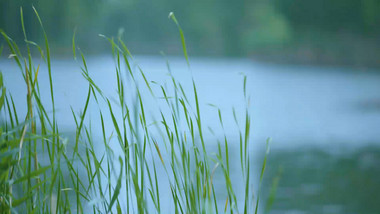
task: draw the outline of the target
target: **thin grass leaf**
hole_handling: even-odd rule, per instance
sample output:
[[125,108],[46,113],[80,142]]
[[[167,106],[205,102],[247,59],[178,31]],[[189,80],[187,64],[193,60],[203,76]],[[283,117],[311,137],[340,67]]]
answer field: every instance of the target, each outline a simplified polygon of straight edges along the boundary
[[76,49],[75,40],[77,27],[76,29],[75,27],[72,39],[72,48],[74,60],[78,59],[76,57]]
[[190,68],[190,64],[189,62],[187,50],[185,40],[184,34],[181,27],[180,26],[173,12],[170,12],[168,18],[173,20],[175,24],[176,24],[180,34],[182,46],[184,55],[187,62],[187,64]]
[[[40,17],[37,11],[33,5],[32,7],[36,15],[42,29],[45,41],[46,50],[46,54],[48,67],[49,80],[51,97],[53,108],[53,118],[55,118],[55,106],[53,89],[52,76],[51,65],[50,54],[50,50],[47,36],[44,28]],[[55,119],[53,119],[53,124],[55,124]]]
[[5,87],[1,89],[2,92],[0,98],[0,110],[3,106],[4,104],[4,99],[6,94],[6,90]]
[[24,181],[31,178],[34,178],[42,174],[47,170],[51,168],[53,166],[48,166],[40,168],[39,169],[34,171],[29,174],[23,176],[15,180],[14,184],[16,184]]
[[269,213],[274,203],[278,186],[283,172],[283,168],[281,167],[280,167],[277,174],[273,179],[270,191],[269,192],[269,196],[267,200],[264,213]]
[[120,169],[120,171],[116,186],[114,190],[114,192],[109,205],[107,213],[108,211],[108,214],[111,210],[113,205],[117,199],[120,192],[122,179],[123,171],[123,162],[121,157],[119,157]]
[[156,141],[153,141],[158,154],[163,165],[164,167],[165,165],[165,164],[161,154],[160,150]]
[[3,47],[3,43],[0,47],[0,57],[1,57],[4,46]]
[[271,139],[272,138],[268,138],[266,142],[266,150],[263,163],[260,176],[259,186],[259,190],[257,196],[255,212],[255,214],[257,214],[259,205],[260,192],[263,179],[264,172],[266,167],[267,158],[270,150],[270,146],[269,146]]

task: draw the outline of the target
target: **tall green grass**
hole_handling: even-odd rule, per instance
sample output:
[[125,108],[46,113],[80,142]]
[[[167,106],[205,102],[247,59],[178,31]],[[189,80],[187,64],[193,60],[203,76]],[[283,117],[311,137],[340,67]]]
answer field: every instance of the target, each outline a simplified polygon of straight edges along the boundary
[[[25,37],[26,55],[23,55],[17,44],[3,31],[0,31],[11,53],[10,56],[16,63],[24,80],[27,90],[27,115],[20,115],[11,94],[7,92],[0,72],[0,107],[2,120],[0,130],[1,170],[0,209],[2,213],[165,213],[258,213],[259,194],[254,194],[252,174],[252,158],[250,154],[251,117],[249,110],[249,99],[246,89],[246,77],[244,77],[242,92],[245,98],[244,124],[238,124],[239,112],[233,111],[238,132],[239,139],[228,139],[225,133],[222,139],[214,139],[217,143],[217,151],[208,151],[208,143],[205,137],[201,109],[195,80],[192,79],[192,91],[186,91],[182,85],[173,75],[168,63],[171,87],[149,80],[139,66],[133,69],[134,59],[121,37],[111,38],[101,35],[109,42],[115,63],[115,68],[117,91],[117,101],[107,97],[91,76],[85,57],[75,46],[75,33],[72,40],[74,58],[81,63],[82,74],[88,85],[88,91],[81,113],[72,112],[75,123],[75,137],[70,138],[61,132],[56,117],[53,79],[49,43],[37,10],[33,8],[45,38],[45,45],[41,46],[28,40],[23,21],[23,13],[21,8],[22,29]],[[48,71],[50,96],[50,104],[43,104],[38,79],[40,65],[36,65],[31,54],[31,49],[37,49]],[[241,177],[244,182],[244,192],[236,192],[231,175],[229,151],[231,147],[239,147]],[[156,105],[161,117],[151,122],[149,112],[145,112],[147,98],[165,102],[165,106]],[[99,106],[106,104],[106,108],[99,108],[99,120],[89,122],[88,110],[92,102]],[[178,27],[185,58],[191,71],[183,32],[173,13],[168,16]],[[216,176],[223,176],[225,196],[218,194],[214,182]],[[164,208],[162,186],[167,184],[171,211]],[[101,129],[101,140],[94,140],[91,125],[96,123]],[[224,131],[223,113],[216,107],[220,125]],[[261,184],[266,163],[266,156],[259,176]],[[106,126],[107,117],[112,121],[112,127]],[[120,156],[115,149],[122,152]],[[143,84],[137,80],[143,79]],[[22,96],[14,99],[24,99]],[[132,91],[125,90],[132,87]]]

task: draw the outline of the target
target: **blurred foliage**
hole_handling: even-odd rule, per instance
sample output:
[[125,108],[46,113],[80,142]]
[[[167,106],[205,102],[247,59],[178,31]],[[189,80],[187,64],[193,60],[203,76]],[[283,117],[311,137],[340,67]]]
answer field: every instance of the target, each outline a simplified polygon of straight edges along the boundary
[[343,63],[357,65],[380,65],[380,0],[271,0],[237,0],[233,1],[221,0],[197,0],[193,1],[171,0],[150,1],[146,0],[68,0],[64,1],[54,0],[0,0],[0,27],[15,39],[22,40],[23,36],[20,25],[19,11],[20,5],[24,7],[25,22],[29,37],[36,41],[41,40],[42,36],[37,22],[33,16],[32,5],[39,11],[53,44],[60,53],[69,53],[71,40],[74,30],[77,29],[77,42],[82,49],[91,52],[98,52],[106,48],[106,43],[96,36],[100,34],[117,35],[120,29],[124,29],[124,38],[134,53],[147,54],[157,53],[162,50],[169,54],[181,54],[181,48],[175,26],[166,18],[170,11],[174,11],[184,30],[191,55],[249,56],[290,61],[307,62]]
[[348,32],[366,35],[367,34],[376,34],[380,33],[380,13],[378,13],[380,8],[380,1],[376,0],[321,0],[317,1],[307,0],[275,0],[274,2],[278,9],[286,18],[294,28],[303,30],[308,28],[317,30],[333,32]]

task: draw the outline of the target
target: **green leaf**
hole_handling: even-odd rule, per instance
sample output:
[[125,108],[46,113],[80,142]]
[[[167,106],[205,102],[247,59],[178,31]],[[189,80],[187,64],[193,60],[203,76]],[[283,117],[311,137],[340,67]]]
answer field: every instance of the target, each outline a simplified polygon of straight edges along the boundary
[[5,87],[3,87],[3,76],[1,72],[0,73],[0,91],[2,88],[2,92],[0,96],[0,111],[1,109],[4,104],[4,102],[6,91]]
[[0,88],[4,87],[3,86],[3,76],[1,72],[0,73]]
[[111,210],[113,205],[118,197],[118,196],[120,192],[122,179],[123,171],[123,162],[121,157],[119,157],[120,167],[120,173],[118,179],[117,184],[114,191],[111,201],[108,208],[108,214]]
[[72,46],[74,59],[76,60],[76,50],[75,52],[76,48],[75,41],[76,32],[76,28],[75,27],[72,39]]
[[4,104],[5,93],[6,95],[5,91],[6,91],[4,87],[2,90],[2,93],[0,97],[0,111],[3,106]]
[[51,168],[51,166],[46,166],[32,172],[31,173],[21,177],[14,182],[14,184],[19,183],[23,181],[28,179],[29,178],[35,177],[43,173],[47,170]]
[[179,30],[181,39],[182,46],[185,58],[187,62],[188,66],[190,66],[188,58],[187,50],[185,41],[184,34],[181,27],[180,26],[173,12],[170,12],[168,18],[172,19],[177,26]]
[[0,47],[0,56],[1,56],[4,46],[2,44]]
[[122,214],[122,212],[121,208],[120,203],[117,203],[117,214]]
[[15,148],[10,150],[9,150],[1,153],[0,156],[0,161],[4,159],[3,158],[11,156],[18,153],[19,152],[19,148]]

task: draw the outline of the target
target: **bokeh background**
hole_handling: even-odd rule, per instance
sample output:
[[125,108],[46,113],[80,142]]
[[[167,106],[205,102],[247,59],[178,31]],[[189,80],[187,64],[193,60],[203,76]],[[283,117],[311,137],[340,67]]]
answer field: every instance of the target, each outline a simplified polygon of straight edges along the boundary
[[77,31],[77,41],[87,52],[96,53],[103,51],[106,46],[96,35],[100,33],[110,36],[116,36],[121,28],[124,32],[124,36],[134,54],[155,54],[163,48],[167,54],[180,54],[175,26],[170,24],[167,16],[170,11],[174,11],[184,29],[189,46],[189,53],[194,56],[242,56],[261,60],[282,62],[364,66],[379,66],[380,46],[380,2],[376,0],[239,0],[232,1],[224,0],[205,0],[201,1],[169,0],[152,1],[146,0],[73,0],[59,1],[41,0],[37,1],[29,0],[1,0],[0,5],[0,26],[15,39],[22,40],[23,36],[21,29],[19,11],[20,6],[24,6],[25,23],[29,38],[40,41],[42,34],[30,5],[35,5],[44,21],[45,27],[56,52],[63,54],[70,53],[71,39],[75,28]]
[[[37,9],[41,17],[51,45],[55,86],[61,120],[68,131],[73,124],[69,107],[64,110],[65,105],[80,109],[88,87],[81,77],[78,65],[72,59],[72,42],[74,31],[76,44],[87,57],[89,67],[94,76],[110,95],[115,91],[112,86],[115,77],[108,75],[114,67],[109,44],[97,34],[116,37],[121,36],[148,76],[160,79],[167,73],[165,59],[159,53],[164,51],[178,78],[186,81],[186,76],[180,76],[187,68],[177,27],[168,17],[169,12],[174,12],[185,34],[192,70],[199,88],[200,100],[204,103],[216,104],[225,112],[230,112],[232,104],[241,108],[242,80],[240,73],[245,73],[252,103],[253,131],[252,143],[259,146],[254,146],[255,163],[261,165],[266,137],[272,137],[271,152],[269,158],[262,191],[262,213],[271,208],[271,213],[300,214],[306,213],[347,214],[377,214],[380,209],[380,27],[380,0],[374,0],[155,0],[0,0],[0,27],[22,47],[24,39],[20,18],[20,6],[23,6],[24,20],[28,39],[43,45],[43,34],[31,5]],[[0,41],[4,48],[0,64],[7,90],[11,91],[17,105],[24,106],[24,90],[19,86],[22,81],[16,67],[7,56],[8,51],[2,37]],[[204,119],[212,124],[217,122],[210,109],[202,107]],[[41,67],[41,81],[48,80]],[[235,122],[227,117],[226,124]],[[259,177],[259,166],[255,176]]]

